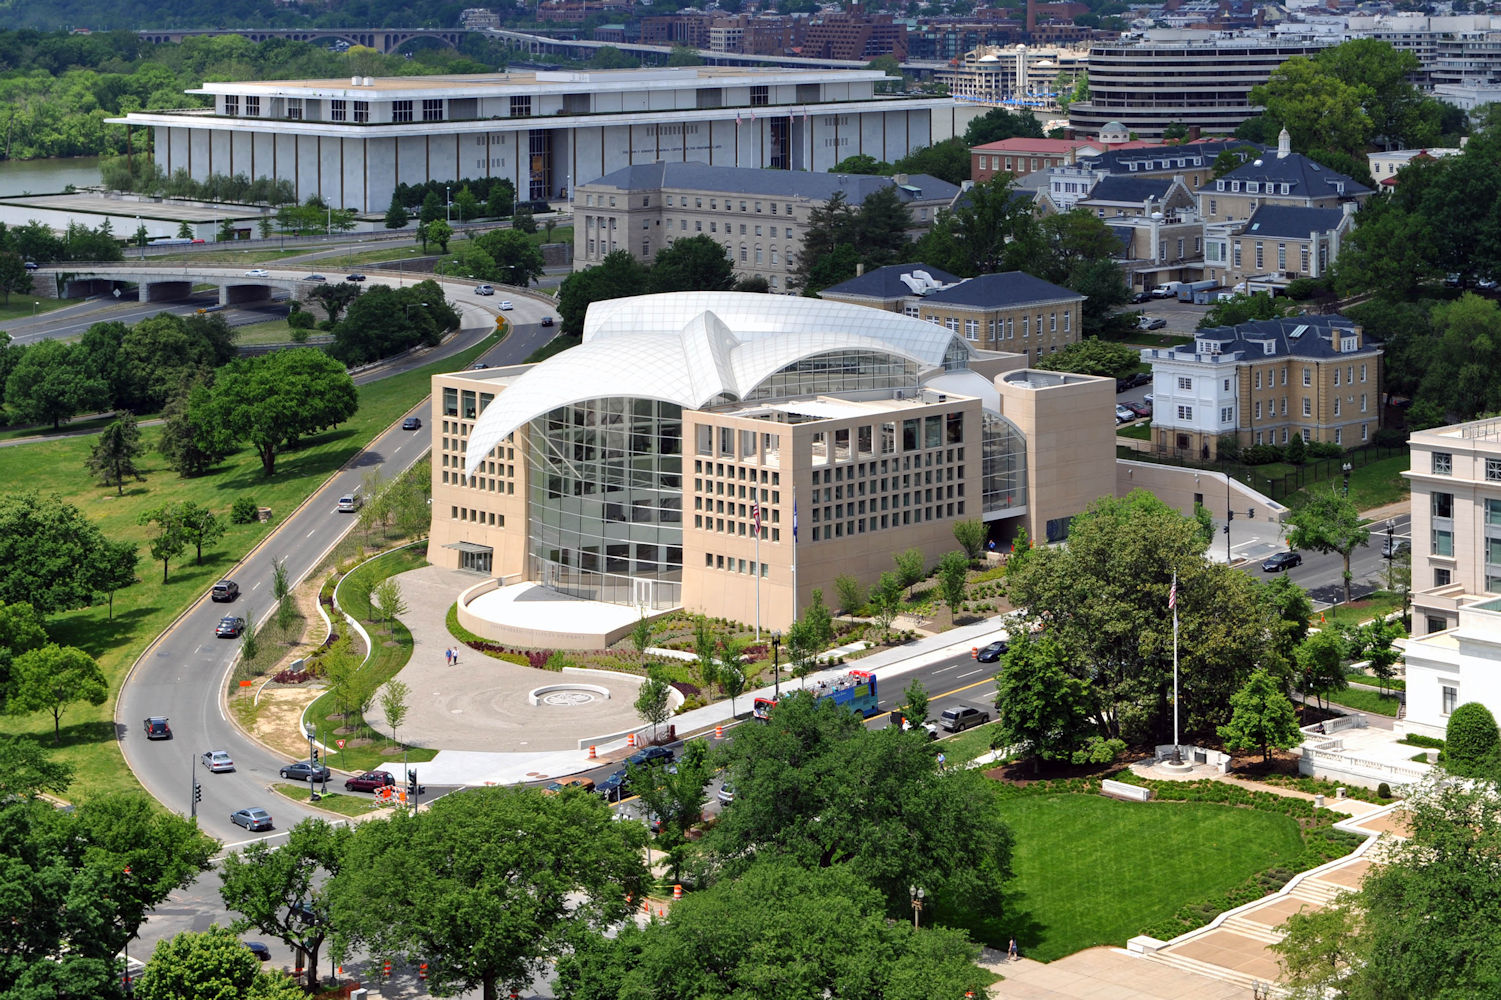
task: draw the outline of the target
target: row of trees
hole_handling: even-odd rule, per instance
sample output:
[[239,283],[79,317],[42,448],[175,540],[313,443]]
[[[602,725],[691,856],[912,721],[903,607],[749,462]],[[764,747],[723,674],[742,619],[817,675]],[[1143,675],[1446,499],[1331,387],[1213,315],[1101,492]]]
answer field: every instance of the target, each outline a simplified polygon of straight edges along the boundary
[[593,302],[648,293],[701,290],[708,291],[738,290],[763,292],[767,290],[765,279],[736,282],[733,275],[734,267],[723,246],[707,235],[697,235],[674,243],[658,251],[651,264],[642,263],[626,250],[617,250],[607,255],[599,265],[572,273],[564,279],[559,291],[558,309],[561,319],[561,333],[581,335],[588,306]]
[[[60,237],[46,224],[32,220],[21,226],[9,226],[0,222],[0,253],[11,254],[26,260],[42,263],[75,260],[97,262],[117,261],[123,258],[123,252],[107,218],[95,229],[81,223],[70,222]],[[11,292],[29,289],[29,284],[23,287],[12,287]]]
[[[868,731],[858,719],[797,691],[778,703],[776,726],[743,728],[733,743],[710,753],[700,741],[686,747],[676,770],[634,770],[631,788],[663,826],[656,843],[697,891],[643,931],[628,919],[651,884],[643,859],[647,833],[639,822],[617,822],[599,797],[575,790],[547,796],[532,788],[486,788],[439,799],[429,810],[339,829],[316,819],[298,825],[278,850],[258,843],[224,861],[222,893],[227,907],[241,915],[234,930],[259,929],[305,952],[312,980],[321,950],[346,958],[355,951],[427,964],[428,987],[438,993],[477,990],[487,997],[522,988],[556,962],[564,995],[586,999],[635,995],[643,983],[658,997],[728,997],[796,988],[799,995],[863,993],[878,996],[947,997],[984,986],[975,948],[959,930],[911,927],[908,886],[921,885],[950,912],[999,913],[1013,844],[992,786],[976,771],[941,772],[926,738],[894,729]],[[702,811],[709,779],[721,768],[735,785],[735,803],[699,842],[683,836]]]

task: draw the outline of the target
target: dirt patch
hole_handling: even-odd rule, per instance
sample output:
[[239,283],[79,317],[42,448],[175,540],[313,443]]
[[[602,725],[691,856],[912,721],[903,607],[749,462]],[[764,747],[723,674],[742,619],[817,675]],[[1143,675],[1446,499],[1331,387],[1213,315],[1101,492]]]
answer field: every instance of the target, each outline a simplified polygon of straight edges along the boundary
[[268,686],[261,693],[255,720],[250,728],[252,736],[273,750],[286,756],[290,760],[306,759],[308,749],[307,742],[301,728],[301,718],[305,708],[323,691],[322,687],[305,686],[293,687]]

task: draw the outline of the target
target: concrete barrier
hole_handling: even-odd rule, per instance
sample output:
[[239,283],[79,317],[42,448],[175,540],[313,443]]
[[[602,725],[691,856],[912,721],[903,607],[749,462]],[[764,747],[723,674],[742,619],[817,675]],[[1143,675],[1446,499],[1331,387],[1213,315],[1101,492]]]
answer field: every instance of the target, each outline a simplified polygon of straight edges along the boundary
[[1145,802],[1150,800],[1151,793],[1150,789],[1109,779],[1104,779],[1101,784],[1101,794],[1111,797],[1129,801]]

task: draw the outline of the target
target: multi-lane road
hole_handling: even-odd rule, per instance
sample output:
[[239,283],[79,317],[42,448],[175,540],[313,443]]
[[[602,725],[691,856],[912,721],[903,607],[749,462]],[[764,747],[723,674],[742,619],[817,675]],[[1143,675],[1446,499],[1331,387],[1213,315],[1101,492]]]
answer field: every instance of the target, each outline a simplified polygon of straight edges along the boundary
[[[227,750],[237,770],[211,774],[199,767],[196,773],[203,790],[198,812],[201,828],[229,844],[265,837],[232,825],[228,815],[241,807],[262,806],[272,811],[277,831],[284,831],[315,812],[266,791],[286,762],[240,732],[226,715],[224,693],[239,643],[216,639],[212,628],[223,613],[268,615],[272,609],[270,590],[273,560],[282,559],[293,582],[309,575],[351,526],[352,515],[336,512],[336,498],[359,483],[368,470],[379,467],[390,480],[421,459],[431,446],[427,404],[415,402],[411,412],[425,418],[419,431],[386,430],[298,510],[274,512],[281,523],[269,537],[226,575],[238,582],[242,593],[234,604],[212,604],[206,593],[138,661],[123,687],[116,708],[117,733],[125,759],[147,791],[174,811],[186,813],[197,760],[205,750]],[[556,330],[538,322],[552,311],[541,302],[516,296],[511,335],[483,358],[490,364],[519,363]],[[462,299],[466,319],[464,332],[444,349],[451,354],[491,333],[494,313]],[[169,716],[175,739],[168,741],[146,741],[143,722],[147,716]],[[432,353],[395,368],[430,363]]]

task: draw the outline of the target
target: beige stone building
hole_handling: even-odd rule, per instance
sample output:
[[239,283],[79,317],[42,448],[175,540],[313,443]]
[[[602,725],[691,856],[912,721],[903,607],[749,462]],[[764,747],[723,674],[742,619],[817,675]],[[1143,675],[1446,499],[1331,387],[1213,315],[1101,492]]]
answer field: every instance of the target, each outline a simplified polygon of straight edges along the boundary
[[1459,623],[1459,608],[1487,596],[1501,595],[1501,420],[1491,418],[1415,432],[1410,436],[1411,468],[1406,474],[1411,486],[1413,633],[1417,635],[1449,630]]
[[1382,348],[1366,341],[1362,328],[1346,317],[1306,315],[1198,331],[1191,346],[1142,350],[1142,360],[1153,367],[1153,444],[1156,454],[1203,460],[1216,458],[1221,439],[1232,439],[1238,445],[1286,445],[1295,434],[1307,442],[1328,442],[1349,448],[1368,444],[1379,427]]
[[868,176],[756,169],[689,162],[659,162],[623,168],[580,186],[574,193],[574,258],[576,270],[593,266],[614,250],[627,250],[645,263],[679,239],[705,235],[722,244],[734,265],[737,279],[763,277],[773,292],[787,292],[811,211],[824,206],[837,194],[856,209],[876,190],[894,189],[911,213],[912,227],[908,234],[913,240],[928,230],[939,209],[948,207],[960,191],[956,186],[926,175]]
[[952,530],[957,520],[982,519],[999,546],[1025,527],[1034,539],[1063,539],[1070,517],[1115,488],[1112,380],[1031,370],[1020,355],[981,352],[946,327],[838,302],[736,293],[678,293],[616,300],[591,305],[582,345],[534,366],[459,372],[433,377],[433,516],[429,559],[512,583],[528,580],[566,594],[653,611],[680,607],[746,622],[784,629],[817,588],[829,595],[841,573],[872,585],[900,551],[917,546],[931,563],[956,546]]
[[1339,208],[1345,203],[1361,204],[1374,193],[1370,188],[1303,155],[1291,152],[1289,134],[1283,129],[1276,154],[1268,153],[1204,184],[1198,191],[1200,213],[1207,223],[1247,220],[1262,206],[1273,205],[1313,208]]
[[1323,208],[1263,204],[1249,219],[1238,223],[1220,223],[1206,227],[1203,277],[1238,290],[1278,289],[1299,278],[1325,277],[1354,225],[1354,202],[1346,202],[1339,206]]
[[977,349],[1020,354],[1031,364],[1081,338],[1083,295],[1019,271],[982,275],[965,280],[918,262],[878,268],[820,292],[822,299],[874,307],[930,322],[962,337]]

